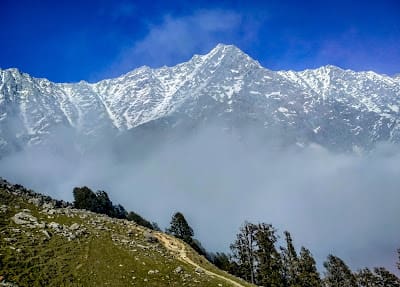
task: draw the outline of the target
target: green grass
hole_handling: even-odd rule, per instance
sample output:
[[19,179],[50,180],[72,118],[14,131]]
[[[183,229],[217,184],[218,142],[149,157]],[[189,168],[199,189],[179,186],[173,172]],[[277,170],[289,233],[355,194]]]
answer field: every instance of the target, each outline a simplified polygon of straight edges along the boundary
[[[19,286],[207,286],[230,286],[224,280],[203,274],[197,274],[194,267],[182,262],[158,243],[147,243],[143,235],[144,228],[125,221],[108,219],[103,216],[85,212],[80,212],[71,217],[64,215],[54,215],[49,218],[47,214],[43,213],[34,205],[28,203],[26,199],[19,198],[0,189],[0,205],[5,205],[9,207],[6,213],[0,213],[0,275]],[[71,241],[60,235],[53,233],[49,240],[39,228],[31,229],[17,225],[9,219],[24,208],[30,209],[33,216],[37,217],[39,222],[55,222],[69,226],[73,223],[79,223],[87,229],[90,234]],[[229,276],[225,272],[221,271],[193,252],[190,257],[206,269],[225,276]],[[174,271],[179,265],[186,271],[178,275]],[[247,287],[252,285],[241,282],[235,277],[230,276]],[[157,274],[149,274],[150,270],[158,270]],[[128,229],[133,231],[132,235],[128,236]],[[85,219],[79,218],[84,214],[88,214]],[[102,222],[97,224],[92,224],[93,220]],[[20,230],[19,234],[12,230],[16,228]],[[4,240],[12,237],[12,242]],[[104,229],[97,228],[104,225]]]

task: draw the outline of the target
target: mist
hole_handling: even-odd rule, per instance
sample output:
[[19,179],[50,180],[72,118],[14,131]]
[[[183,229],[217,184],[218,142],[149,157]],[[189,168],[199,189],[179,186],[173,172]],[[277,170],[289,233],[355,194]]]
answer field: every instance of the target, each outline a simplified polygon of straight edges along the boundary
[[[37,147],[14,154],[0,160],[0,175],[8,180],[57,198],[72,201],[72,187],[85,185],[94,190],[106,190],[113,202],[122,204],[127,210],[133,210],[151,221],[156,221],[162,228],[167,227],[174,211],[181,211],[195,231],[195,236],[208,251],[229,251],[229,244],[233,242],[240,225],[245,221],[272,223],[280,235],[286,230],[290,231],[298,249],[303,245],[311,250],[320,267],[329,253],[339,256],[355,270],[365,267],[384,266],[395,273],[396,249],[400,247],[400,191],[400,149],[398,145],[380,144],[371,152],[361,155],[331,152],[319,146],[311,145],[305,148],[291,147],[284,148],[257,138],[257,131],[247,131],[253,135],[248,141],[233,133],[222,132],[219,127],[208,127],[200,130],[190,136],[160,143],[150,152],[139,159],[120,159],[104,139],[84,153],[78,151],[73,144],[66,144],[66,135],[58,134],[51,148]],[[128,143],[124,152],[134,152]]]

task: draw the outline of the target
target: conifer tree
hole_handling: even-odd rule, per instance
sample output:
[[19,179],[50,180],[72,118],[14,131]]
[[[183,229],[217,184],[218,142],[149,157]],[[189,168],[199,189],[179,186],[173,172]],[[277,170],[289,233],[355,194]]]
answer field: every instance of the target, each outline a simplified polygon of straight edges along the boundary
[[299,259],[296,251],[294,247],[292,238],[289,232],[285,230],[284,234],[286,243],[286,247],[281,247],[281,255],[282,259],[283,275],[286,286],[293,287],[299,287]]
[[376,267],[378,268],[374,268],[374,273],[376,274],[377,280],[378,285],[377,286],[381,287],[385,286],[396,287],[400,287],[400,279],[383,267]]
[[376,276],[369,268],[365,268],[357,272],[356,274],[356,278],[359,286],[362,287],[375,287],[377,282],[376,281]]
[[400,247],[397,251],[398,253],[398,258],[397,267],[400,271]]
[[85,186],[83,187],[76,187],[73,189],[74,203],[75,208],[81,209],[85,209],[87,210],[96,212],[97,200],[96,194],[89,188]]
[[256,244],[255,233],[256,235],[257,226],[249,222],[245,222],[240,229],[240,232],[236,235],[236,239],[234,243],[230,246],[233,253],[233,257],[236,259],[238,267],[238,276],[251,283],[255,283],[255,265],[256,257],[255,259]]
[[386,269],[382,267],[377,267],[379,268],[374,268],[374,273],[369,268],[365,268],[359,271],[356,275],[358,286],[363,287],[400,287],[400,279]]
[[113,210],[113,205],[108,195],[105,191],[97,191],[96,194],[96,212],[103,214],[108,214],[106,215],[112,216]]
[[351,271],[349,267],[344,263],[344,261],[337,257],[332,255],[329,255],[326,262],[323,264],[326,270],[325,275],[324,282],[327,287],[344,287],[342,286],[351,287],[357,287],[356,277],[354,275]]
[[182,240],[189,244],[192,244],[193,240],[194,233],[192,228],[190,227],[182,213],[178,212],[176,212],[173,216],[171,221],[170,226],[166,231],[169,233]]
[[142,226],[152,229],[154,228],[153,224],[148,221],[138,214],[132,211],[129,211],[126,216],[129,221],[133,221]]
[[257,268],[257,279],[256,281],[258,285],[276,287],[285,286],[283,274],[283,269],[282,264],[281,257],[275,246],[275,244],[278,238],[276,235],[276,230],[269,224],[261,223],[257,225],[256,235],[255,236],[257,244],[256,256],[258,265]]
[[304,247],[302,247],[300,253],[298,269],[298,286],[305,287],[322,287],[322,281],[319,274],[317,270],[316,263],[310,251]]

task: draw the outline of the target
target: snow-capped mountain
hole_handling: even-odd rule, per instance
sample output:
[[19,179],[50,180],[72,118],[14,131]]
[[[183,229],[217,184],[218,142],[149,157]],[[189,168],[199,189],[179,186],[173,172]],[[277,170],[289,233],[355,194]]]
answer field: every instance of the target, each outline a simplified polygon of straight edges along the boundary
[[400,77],[392,77],[371,72],[356,72],[332,66],[298,72],[292,71],[270,71],[234,46],[219,44],[207,55],[195,55],[190,61],[175,66],[155,69],[141,67],[117,78],[104,80],[96,83],[53,83],[46,79],[38,79],[14,69],[0,70],[0,154],[45,141],[47,136],[61,129],[67,129],[80,136],[92,137],[123,134],[145,124],[162,121],[172,128],[188,122],[193,126],[210,121],[217,121],[229,128],[248,126],[260,128],[267,132],[273,130],[293,144],[315,143],[335,149],[369,148],[379,141],[400,142]]

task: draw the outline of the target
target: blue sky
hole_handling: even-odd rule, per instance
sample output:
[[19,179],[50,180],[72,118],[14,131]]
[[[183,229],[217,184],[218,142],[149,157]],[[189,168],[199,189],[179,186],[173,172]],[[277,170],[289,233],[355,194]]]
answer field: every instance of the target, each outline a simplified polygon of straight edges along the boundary
[[371,70],[391,75],[400,72],[400,1],[356,1],[312,1],[170,1],[108,1],[104,0],[90,1],[34,1],[0,0],[0,68],[16,67],[36,77],[45,77],[58,82],[67,82],[85,80],[93,82],[101,79],[120,75],[142,65],[154,67],[176,64],[187,60],[194,54],[205,54],[218,43],[234,44],[260,62],[263,66],[273,70],[288,69],[300,70],[330,64],[355,70]]

